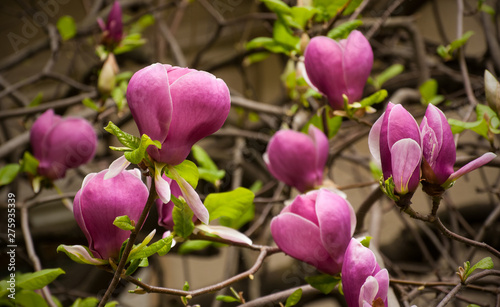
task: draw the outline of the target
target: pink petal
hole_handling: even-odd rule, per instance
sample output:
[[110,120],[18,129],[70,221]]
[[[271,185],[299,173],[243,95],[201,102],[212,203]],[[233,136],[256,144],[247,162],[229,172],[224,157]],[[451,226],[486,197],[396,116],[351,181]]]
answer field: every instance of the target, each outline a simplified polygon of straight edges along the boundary
[[86,248],[80,245],[75,245],[71,246],[65,245],[59,245],[61,246],[57,249],[62,248],[67,252],[71,254],[78,259],[81,263],[95,265],[105,265],[110,263],[107,259],[101,259],[92,257]]
[[[274,240],[280,249],[290,256],[310,264],[322,271],[329,274],[337,274],[337,267],[330,257],[328,253],[323,246],[320,237],[319,227],[312,222],[292,213],[282,213],[271,220],[271,232]],[[334,267],[332,271],[332,263]]]
[[361,32],[354,30],[348,36],[343,55],[343,69],[345,81],[347,88],[347,95],[350,103],[357,101],[359,101],[362,96],[364,87],[369,76],[373,65],[373,51],[368,41]]
[[366,280],[368,276],[375,276],[380,270],[380,268],[376,261],[375,256],[371,250],[363,246],[360,242],[353,238],[352,237],[344,256],[344,262],[342,268],[342,285],[344,293],[348,306],[356,306],[359,302],[360,289]]
[[111,163],[109,167],[108,171],[104,177],[104,181],[105,180],[112,178],[116,176],[126,169],[130,164],[130,162],[126,159],[124,155],[122,155]]
[[369,132],[368,143],[370,152],[375,160],[378,164],[380,167],[381,165],[380,144],[380,136],[382,125],[384,119],[385,113],[383,113],[377,120],[373,125]]
[[433,171],[435,178],[433,183],[441,184],[444,183],[453,172],[453,166],[456,160],[456,149],[453,136],[451,129],[443,112],[430,103],[427,108],[425,116],[420,126],[422,137],[422,142],[423,156]]
[[136,72],[132,77],[129,83],[126,94],[129,107],[141,135],[145,134],[154,140],[159,140],[162,144],[167,136],[172,118],[173,107],[170,93],[168,77],[166,68],[161,64],[157,63],[146,67]]
[[173,167],[167,165],[170,172],[179,186],[183,196],[185,198],[186,202],[193,212],[198,219],[205,224],[209,224],[209,213],[207,209],[202,202],[198,194],[194,189],[185,179],[181,177]]
[[[301,132],[290,130],[279,130],[271,139],[267,147],[265,159],[269,171],[274,177],[288,185],[292,186],[303,192],[313,188],[321,183],[323,178],[323,171],[324,165],[318,168],[317,157],[317,150],[316,145],[311,137]],[[324,151],[324,144],[321,146]]]
[[44,146],[44,139],[48,134],[51,129],[58,123],[62,120],[60,116],[54,114],[54,109],[49,109],[38,117],[37,119],[33,124],[30,131],[30,141],[32,148],[34,156],[39,160],[43,158]]
[[416,189],[419,183],[420,175],[421,149],[418,143],[411,139],[401,139],[394,144],[391,149],[393,178],[395,186],[395,190],[400,194],[405,194]]
[[324,36],[316,36],[310,40],[304,54],[304,62],[308,77],[311,83],[322,93],[328,97],[329,102],[333,109],[339,110],[344,108],[342,93],[347,94],[347,90],[344,77],[344,73],[342,60],[343,56],[343,49],[339,43],[334,40]]
[[211,225],[200,224],[195,227],[207,233],[216,235],[224,239],[229,240],[233,242],[246,244],[248,245],[252,245],[252,240],[242,233],[232,228],[226,227],[225,226]]
[[[173,165],[180,164],[188,155],[192,147],[196,142],[220,129],[224,123],[230,111],[230,96],[228,87],[222,80],[209,73],[202,71],[190,70],[187,74],[183,74],[173,82],[170,87],[170,93],[172,98],[173,110],[172,119],[169,132],[165,142],[166,146],[159,151],[151,146],[148,151],[155,160],[164,162]],[[178,71],[184,73],[186,70],[178,69],[173,71],[169,69],[168,76]]]
[[446,182],[442,185],[446,185],[446,186],[455,181],[462,176],[488,163],[494,159],[497,155],[491,152],[489,152],[484,154],[480,157],[470,162],[452,174],[450,176]]
[[171,192],[169,183],[162,177],[162,170],[164,165],[161,165],[161,166],[157,163],[155,163],[155,188],[158,195],[158,196],[163,203],[167,203],[170,201],[171,197]]
[[359,306],[363,306],[365,302],[366,303],[370,304],[367,306],[371,306],[371,302],[373,302],[376,298],[377,292],[378,294],[379,288],[378,281],[372,276],[368,276],[365,282],[362,286],[360,290],[359,301]]
[[324,133],[313,125],[309,125],[308,133],[312,140],[315,146],[316,150],[316,163],[315,168],[317,172],[317,178],[323,178],[323,172],[328,158],[329,150],[329,144],[328,139]]
[[325,189],[321,189],[316,200],[316,213],[318,217],[321,240],[325,249],[329,252],[331,258],[335,260],[338,272],[340,272],[345,251],[346,250],[352,236],[352,231],[354,225],[351,224],[353,214],[353,210],[350,204],[340,196]]

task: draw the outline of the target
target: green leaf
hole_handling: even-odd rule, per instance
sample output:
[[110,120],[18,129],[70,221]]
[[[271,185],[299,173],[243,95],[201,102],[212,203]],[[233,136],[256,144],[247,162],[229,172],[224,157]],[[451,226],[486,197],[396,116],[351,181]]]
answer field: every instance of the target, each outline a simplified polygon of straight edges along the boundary
[[22,160],[20,162],[21,167],[21,171],[26,172],[32,175],[36,176],[38,173],[37,169],[38,169],[39,162],[30,152],[26,151],[27,152],[24,152]]
[[326,129],[326,134],[329,139],[332,139],[336,135],[340,128],[343,120],[341,116],[332,116],[332,112],[328,111],[331,109],[328,107],[322,112],[327,112],[326,119],[327,129],[324,128],[324,124],[323,117],[315,113],[308,122],[304,126],[301,130],[301,132],[308,134],[309,125],[313,125],[324,132]]
[[247,50],[251,50],[259,48],[264,48],[272,52],[273,53],[282,53],[287,54],[289,53],[288,49],[283,46],[279,43],[273,39],[268,37],[257,37],[252,40],[245,45],[247,46],[245,46]]
[[8,164],[1,168],[0,171],[0,186],[6,185],[10,183],[16,178],[18,174],[22,167],[18,164],[12,163],[13,164]]
[[262,4],[263,2],[269,10],[279,14],[291,14],[291,8],[284,2],[280,0],[261,0]]
[[43,93],[41,92],[39,92],[35,98],[29,103],[28,107],[34,107],[40,105],[40,104],[42,101],[43,97]]
[[73,307],[95,307],[98,305],[99,301],[97,298],[93,297],[88,297],[86,298],[79,298],[70,306]]
[[269,57],[271,53],[266,51],[262,51],[264,52],[258,52],[252,53],[245,57],[243,61],[243,65],[245,66],[249,66],[252,64],[263,61]]
[[453,57],[453,53],[458,49],[464,45],[474,33],[473,31],[469,31],[465,33],[461,37],[455,40],[448,45],[447,46],[439,45],[437,49],[437,53],[446,61],[451,60]]
[[145,44],[146,40],[142,38],[140,33],[132,33],[127,36],[121,41],[120,45],[113,50],[113,53],[116,55],[125,53],[137,48]]
[[177,252],[182,255],[182,254],[186,254],[204,249],[213,244],[213,242],[202,240],[190,240],[185,242],[179,247],[179,248]]
[[470,276],[471,273],[477,269],[485,269],[483,270],[489,269],[493,269],[494,265],[493,261],[492,261],[491,257],[485,257],[476,263],[476,264],[466,271],[465,279]]
[[130,28],[129,33],[134,34],[140,33],[142,32],[148,27],[154,24],[155,23],[155,19],[153,15],[149,14],[144,14],[139,20],[132,24]]
[[344,11],[343,14],[344,16],[351,15],[359,6],[363,1],[364,0],[351,0],[348,5]]
[[219,186],[218,181],[224,178],[226,173],[225,170],[215,170],[217,171],[212,170],[208,170],[203,168],[198,168],[200,179],[202,179],[215,185],[215,186]]
[[127,215],[123,215],[125,216],[117,216],[113,222],[113,226],[114,225],[122,230],[131,231],[135,229],[135,227],[130,219]]
[[305,278],[306,282],[323,293],[328,294],[339,284],[341,280],[340,278],[325,274],[321,275],[311,276]]
[[177,199],[173,195],[171,199],[175,205],[172,213],[174,224],[174,229],[175,235],[186,238],[193,232],[194,228],[194,224],[192,220],[193,218],[193,212],[189,207],[184,200]]
[[474,304],[470,304],[466,307],[481,307],[481,306]]
[[200,166],[206,169],[211,170],[218,170],[217,166],[216,165],[205,150],[200,146],[196,145],[194,145],[191,150],[194,158],[195,158],[199,165]]
[[100,111],[100,107],[90,98],[86,97],[88,98],[83,99],[82,102],[83,105],[95,111]]
[[24,289],[18,292],[17,291],[15,298],[16,306],[29,307],[48,307],[48,305],[43,297],[35,292],[31,290],[28,290]]
[[296,305],[300,300],[302,296],[302,289],[300,288],[296,290],[287,298],[285,305],[285,307],[290,307]]
[[473,122],[464,122],[454,119],[450,118],[449,117],[448,122],[450,125],[453,134],[461,133],[463,130],[468,129],[473,131],[487,139],[489,139],[488,133],[489,129],[489,125],[488,124],[484,118],[480,120]]
[[130,275],[134,273],[139,267],[141,263],[142,259],[138,258],[140,259],[134,259],[130,261],[130,264],[127,268],[125,275]]
[[338,12],[349,0],[313,0],[313,6],[318,9],[319,13],[317,16],[318,16],[318,21],[325,21],[329,20],[335,16],[336,16]]
[[378,90],[382,87],[384,83],[400,74],[404,71],[404,66],[401,64],[393,64],[378,75],[375,77],[374,81],[374,85]]
[[461,47],[465,44],[474,33],[473,31],[467,31],[467,32],[463,34],[460,38],[450,43],[450,52],[452,52]]
[[371,236],[367,236],[363,238],[364,239],[359,242],[364,246],[364,247],[369,248],[369,245],[372,238]]
[[74,20],[71,16],[67,15],[60,17],[58,21],[57,22],[57,28],[63,40],[64,41],[68,40],[75,36],[77,32],[76,24]]
[[351,20],[353,21],[348,21],[341,24],[337,26],[331,30],[327,33],[327,36],[333,39],[343,39],[347,38],[349,34],[363,24],[364,23],[360,20]]
[[[119,111],[123,110],[124,106],[125,106],[126,100],[125,96],[127,83],[126,81],[122,81],[119,86],[114,87],[112,91],[111,92],[111,96],[115,102]],[[122,84],[125,84],[125,90],[123,89]]]
[[106,127],[104,129],[108,132],[117,137],[121,144],[132,149],[136,149],[140,146],[141,140],[141,139],[132,135],[122,131],[120,128],[110,121]]
[[370,166],[370,170],[372,175],[375,180],[380,180],[378,179],[382,178],[383,174],[382,170],[379,165],[372,161],[370,161],[369,166]]
[[293,50],[298,51],[300,50],[300,39],[298,36],[294,36],[292,31],[279,19],[274,23],[273,32],[273,40],[285,47],[289,51]]
[[210,221],[221,217],[225,217],[229,219],[238,219],[244,214],[253,203],[254,197],[255,196],[253,192],[243,187],[240,187],[230,192],[212,193],[207,196],[204,203],[210,214]]
[[[136,255],[142,251],[153,238],[156,232],[156,230],[154,230],[148,234],[142,242],[138,245],[134,245],[128,257],[127,261],[134,259],[143,258],[141,257],[136,257]],[[124,243],[122,246],[123,248],[125,244],[126,246],[125,242]],[[120,256],[121,258],[121,254],[120,252]]]
[[187,282],[189,281],[186,281],[183,286],[183,291],[189,291],[190,287],[189,283]]
[[253,192],[255,195],[263,186],[263,182],[260,180],[256,180],[249,188],[249,190]]
[[302,7],[295,6],[291,8],[291,16],[300,29],[304,29],[308,21],[316,14],[317,10],[313,7],[302,6]]
[[138,164],[145,158],[147,148],[151,145],[155,146],[159,149],[161,149],[161,144],[159,141],[153,140],[148,136],[145,134],[143,134],[140,140],[140,142],[139,147],[129,152],[125,152],[124,154],[127,160],[131,162],[131,163]]
[[488,14],[493,18],[495,17],[496,13],[495,9],[492,7],[486,4],[482,4],[480,8],[480,11],[484,12]]
[[224,295],[217,295],[216,298],[216,300],[222,301],[227,303],[236,302],[240,302],[240,299],[232,296]]
[[[199,173],[198,168],[195,163],[189,160],[185,160],[180,164],[176,165],[173,167],[181,177],[185,179],[193,188],[196,188],[199,178]],[[170,178],[175,179],[170,172],[166,172],[165,174]]]
[[27,273],[19,275],[16,281],[16,286],[24,289],[31,290],[35,290],[40,289],[49,284],[54,280],[60,275],[65,273],[61,268],[57,268],[55,269],[43,269],[43,270],[31,273]]
[[172,242],[172,236],[171,236],[164,238],[157,241],[150,245],[130,255],[128,260],[134,260],[144,258],[146,258],[160,251],[165,252],[163,255],[165,255],[170,250]]
[[370,106],[374,104],[380,103],[384,101],[388,94],[386,90],[382,89],[363,99],[360,102],[361,107],[366,107]]

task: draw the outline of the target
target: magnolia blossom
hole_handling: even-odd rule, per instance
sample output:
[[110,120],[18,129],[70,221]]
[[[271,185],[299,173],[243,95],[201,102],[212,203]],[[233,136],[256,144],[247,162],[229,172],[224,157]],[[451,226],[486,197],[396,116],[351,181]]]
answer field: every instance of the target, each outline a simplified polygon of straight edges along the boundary
[[337,110],[344,109],[344,103],[343,95],[347,96],[349,103],[359,101],[363,93],[363,89],[371,71],[373,63],[373,52],[368,41],[361,32],[354,29],[347,38],[338,42],[325,36],[318,36],[311,39],[305,51],[304,58],[304,62],[307,74],[306,80],[316,89],[327,97],[332,108]]
[[372,127],[369,134],[369,145],[370,151],[374,158],[382,166],[383,176],[385,180],[392,176],[395,186],[395,191],[401,195],[415,191],[418,186],[420,178],[420,166],[422,154],[421,143],[421,137],[419,127],[413,116],[405,110],[402,105],[395,105],[389,102],[386,111],[375,123]]
[[121,41],[123,37],[122,10],[120,6],[119,1],[115,0],[108,16],[106,23],[100,18],[97,19],[97,21],[102,31],[103,31],[102,40],[104,44],[112,46],[118,45]]
[[61,116],[55,115],[53,110],[49,109],[40,116],[34,123],[30,131],[30,141],[34,156],[38,159],[39,163],[38,169],[38,173],[43,176],[53,180],[64,177],[67,169],[74,168],[86,163],[94,157],[97,145],[97,137],[93,128],[89,122],[82,118],[73,117],[61,118]]
[[342,287],[346,301],[349,307],[355,307],[388,306],[387,299],[387,294],[389,287],[389,276],[386,269],[381,269],[376,260],[375,256],[371,250],[365,247],[356,239],[352,238],[345,252],[344,259],[344,264],[342,268]]
[[78,224],[84,233],[88,241],[89,247],[94,257],[106,260],[109,258],[117,259],[123,242],[129,237],[131,231],[125,231],[112,224],[116,217],[126,215],[132,220],[137,222],[143,210],[149,195],[148,189],[141,179],[141,174],[139,169],[132,170],[124,171],[112,178],[105,180],[104,177],[108,170],[104,170],[98,173],[92,173],[87,175],[82,183],[82,187],[75,196],[73,209],[75,218]]
[[342,197],[326,189],[320,189],[296,197],[292,203],[284,208],[280,214],[271,220],[271,232],[274,240],[280,249],[288,255],[312,265],[322,272],[333,275],[340,273],[344,257],[344,253],[355,229],[356,219],[352,206]]
[[264,158],[269,171],[274,177],[283,182],[298,189],[301,193],[313,189],[321,185],[323,181],[323,172],[328,156],[328,140],[322,131],[310,124],[307,136],[303,133],[291,130],[280,130],[272,137],[268,145]]
[[453,168],[456,160],[456,148],[450,126],[443,112],[433,105],[429,104],[420,126],[422,138],[423,157],[422,170],[422,177],[429,183],[446,187],[463,175],[484,165],[496,157],[496,154],[489,152],[474,160],[455,172]]
[[155,161],[173,165],[179,164],[187,158],[193,144],[220,129],[229,114],[230,106],[230,97],[228,88],[224,81],[207,72],[156,63],[140,70],[133,75],[129,83],[126,96],[133,117],[139,129],[140,135],[145,134],[154,140],[158,140],[162,145],[161,150],[153,146],[148,147],[148,152]]

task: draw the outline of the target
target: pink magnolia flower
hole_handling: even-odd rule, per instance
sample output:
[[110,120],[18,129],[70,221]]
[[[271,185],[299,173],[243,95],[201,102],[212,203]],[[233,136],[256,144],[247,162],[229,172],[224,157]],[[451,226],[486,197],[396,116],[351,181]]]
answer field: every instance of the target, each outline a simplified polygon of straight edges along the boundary
[[115,0],[108,16],[106,23],[100,18],[96,19],[103,33],[102,39],[104,44],[111,46],[115,46],[119,44],[123,38],[123,34],[122,13],[119,1]]
[[318,186],[323,182],[323,172],[328,156],[328,140],[322,131],[310,124],[307,136],[303,133],[291,130],[280,130],[272,137],[268,145],[264,158],[269,171],[274,177],[283,182],[298,189],[301,193],[313,189]]
[[129,83],[126,96],[132,114],[141,135],[146,134],[154,140],[159,140],[162,144],[161,150],[153,146],[148,147],[148,152],[155,161],[175,165],[180,164],[188,155],[193,144],[220,129],[229,114],[230,106],[230,98],[229,91],[223,80],[217,78],[209,73],[186,68],[174,67],[157,63],[140,70],[133,75]]
[[447,186],[454,181],[463,175],[480,167],[489,162],[496,157],[496,154],[490,152],[485,154],[464,166],[455,172],[453,168],[456,160],[456,148],[450,126],[443,112],[433,105],[429,104],[420,126],[422,138],[423,157],[422,172],[422,177],[428,182],[432,184]]
[[375,256],[371,250],[365,247],[356,239],[352,238],[345,252],[344,260],[344,264],[342,268],[342,287],[346,301],[349,307],[363,307],[380,306],[380,303],[387,307],[387,294],[389,287],[389,276],[386,269],[381,269],[376,260]]
[[72,117],[62,118],[58,115],[55,115],[53,110],[49,109],[40,116],[34,123],[30,132],[30,141],[34,156],[39,160],[38,173],[41,175],[53,180],[65,177],[66,169],[75,168],[90,161],[94,157],[97,145],[97,137],[95,132],[90,123],[82,118]]
[[274,240],[280,249],[288,255],[312,265],[322,272],[333,275],[340,273],[344,257],[344,253],[355,229],[356,219],[354,211],[350,204],[342,197],[326,189],[320,189],[296,197],[292,203],[283,209],[281,213],[271,220],[271,232]]
[[415,191],[418,186],[420,178],[420,166],[422,154],[421,143],[421,137],[419,127],[412,115],[404,109],[403,105],[395,105],[389,102],[386,111],[375,123],[369,133],[369,147],[372,155],[382,168],[384,180],[392,176],[395,186],[395,191],[401,195]]
[[344,93],[348,98],[349,103],[359,101],[362,96],[364,87],[373,65],[373,52],[368,41],[361,32],[354,29],[347,38],[338,42],[325,36],[318,36],[311,39],[304,53],[304,62],[309,83],[328,98],[330,104],[333,109],[340,110],[344,108],[344,100],[342,96]]
[[110,258],[117,259],[123,242],[129,237],[131,231],[125,231],[112,224],[116,217],[126,215],[132,220],[137,222],[143,210],[148,198],[148,189],[141,179],[141,174],[139,169],[130,170],[124,171],[112,178],[105,180],[104,177],[108,170],[104,170],[98,173],[92,173],[87,175],[82,183],[82,187],[77,193],[75,197],[73,210],[76,221],[88,240],[89,248],[92,252],[94,257],[106,260]]

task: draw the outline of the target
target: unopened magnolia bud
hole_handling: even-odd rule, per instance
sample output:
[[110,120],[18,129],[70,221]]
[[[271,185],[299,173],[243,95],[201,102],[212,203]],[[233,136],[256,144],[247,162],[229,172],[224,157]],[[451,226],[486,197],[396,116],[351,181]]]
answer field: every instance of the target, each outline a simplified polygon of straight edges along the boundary
[[301,36],[300,39],[300,50],[303,55],[310,41],[310,38],[308,34],[304,32]]
[[115,58],[114,54],[110,53],[106,59],[104,63],[98,79],[98,88],[99,92],[103,95],[110,95],[115,86],[116,78],[116,74],[118,73],[119,69],[118,65]]
[[490,107],[491,108],[498,114],[499,114],[500,108],[500,84],[491,73],[487,70],[485,70],[484,78],[485,82],[485,93],[487,102]]

